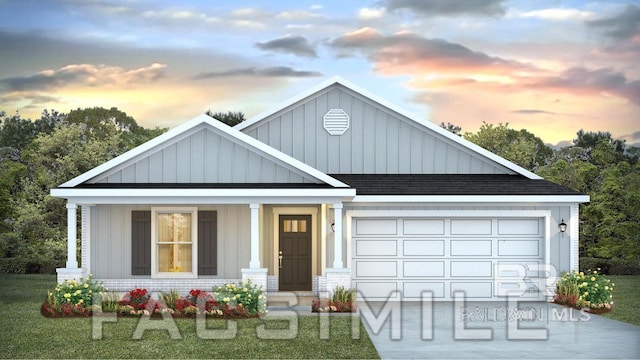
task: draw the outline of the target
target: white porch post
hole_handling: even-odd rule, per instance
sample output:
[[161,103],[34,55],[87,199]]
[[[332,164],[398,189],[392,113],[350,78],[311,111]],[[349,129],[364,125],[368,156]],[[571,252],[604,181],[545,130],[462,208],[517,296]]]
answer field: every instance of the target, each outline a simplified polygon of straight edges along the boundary
[[250,247],[251,247],[249,268],[245,268],[241,269],[243,283],[250,280],[255,284],[261,287],[265,291],[267,291],[267,268],[260,268],[260,222],[259,218],[260,203],[250,203],[250,220],[251,224],[250,239]]
[[259,212],[260,204],[256,203],[250,203],[251,215],[251,253],[250,268],[255,269],[260,268],[259,249]]
[[67,252],[67,256],[66,269],[74,269],[78,268],[78,263],[76,257],[76,247],[77,235],[76,224],[77,204],[73,203],[67,203],[66,207],[67,209],[68,225]]
[[333,203],[334,213],[334,230],[335,228],[334,237],[334,257],[333,268],[338,269],[343,268],[342,251],[343,244],[342,219],[342,215],[343,203]]

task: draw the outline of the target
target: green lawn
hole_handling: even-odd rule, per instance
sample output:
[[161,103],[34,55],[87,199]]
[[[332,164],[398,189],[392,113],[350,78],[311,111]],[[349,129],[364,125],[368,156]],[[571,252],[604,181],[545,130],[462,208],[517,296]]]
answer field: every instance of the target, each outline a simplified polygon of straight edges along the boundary
[[[42,317],[38,311],[47,291],[55,286],[55,277],[39,275],[0,275],[0,347],[3,358],[380,358],[361,323],[360,326],[360,339],[352,339],[350,318],[343,316],[331,317],[329,339],[320,339],[318,316],[299,317],[299,330],[295,339],[283,340],[259,339],[255,327],[265,324],[268,329],[288,328],[288,322],[266,319],[237,320],[238,329],[236,338],[221,340],[202,339],[197,336],[195,319],[177,319],[176,324],[182,338],[174,341],[166,330],[147,330],[140,341],[132,338],[139,320],[134,318],[119,318],[116,323],[104,323],[102,340],[92,340],[92,318],[73,318],[51,319]],[[207,320],[207,329],[225,329],[226,323],[222,320]]]
[[626,275],[610,276],[606,275],[615,285],[614,299],[615,309],[613,312],[603,315],[609,318],[640,326],[640,312],[637,310],[640,309],[640,275]]

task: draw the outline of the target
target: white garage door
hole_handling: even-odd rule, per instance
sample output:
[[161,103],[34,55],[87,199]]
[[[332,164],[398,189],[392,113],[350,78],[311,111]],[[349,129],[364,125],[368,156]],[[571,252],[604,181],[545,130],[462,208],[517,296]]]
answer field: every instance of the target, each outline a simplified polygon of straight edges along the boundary
[[[451,300],[455,291],[463,290],[468,300],[490,300],[503,299],[504,290],[511,288],[528,289],[522,296],[523,299],[544,300],[544,291],[539,291],[538,266],[544,264],[544,218],[410,218],[353,218],[352,223],[352,277],[354,285],[363,296],[372,300],[386,300],[393,291],[400,291],[404,300],[419,300],[423,291],[431,291],[436,300]],[[496,271],[500,271],[500,280],[495,282]]]

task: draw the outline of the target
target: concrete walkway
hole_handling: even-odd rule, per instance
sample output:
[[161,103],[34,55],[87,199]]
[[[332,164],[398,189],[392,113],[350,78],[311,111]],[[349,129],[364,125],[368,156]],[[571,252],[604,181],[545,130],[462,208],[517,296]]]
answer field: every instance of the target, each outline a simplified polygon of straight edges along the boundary
[[360,304],[360,316],[378,352],[383,359],[512,359],[516,358],[529,359],[640,359],[640,327],[620,322],[596,315],[569,309],[553,304],[534,302],[522,302],[510,305],[505,302],[469,302],[465,303],[443,302],[426,303],[423,307],[420,303],[380,303]]

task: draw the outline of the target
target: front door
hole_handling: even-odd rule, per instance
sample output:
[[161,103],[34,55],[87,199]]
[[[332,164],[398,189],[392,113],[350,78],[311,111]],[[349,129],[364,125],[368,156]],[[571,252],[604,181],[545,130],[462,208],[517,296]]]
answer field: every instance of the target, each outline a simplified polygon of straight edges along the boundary
[[312,242],[311,215],[279,215],[279,291],[312,291],[311,269]]

